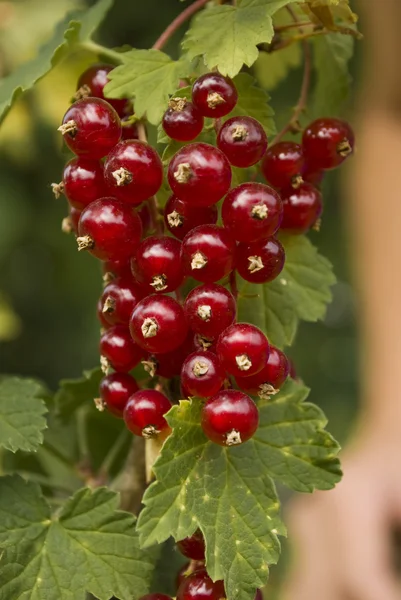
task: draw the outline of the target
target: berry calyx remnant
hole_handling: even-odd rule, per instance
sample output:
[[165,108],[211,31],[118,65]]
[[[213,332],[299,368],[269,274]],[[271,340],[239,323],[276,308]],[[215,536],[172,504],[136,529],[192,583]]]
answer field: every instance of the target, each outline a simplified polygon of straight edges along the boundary
[[211,72],[200,76],[195,82],[192,89],[192,100],[194,104],[199,110],[204,117],[219,118],[224,116],[230,113],[236,105],[238,98],[238,94],[235,85],[231,79],[215,72]]
[[267,136],[261,124],[255,119],[251,117],[243,116],[229,118],[220,129],[217,138],[217,144],[219,149],[225,154],[229,161],[233,166],[245,168],[254,165],[262,158],[266,151],[267,147]]
[[125,407],[123,415],[127,428],[136,435],[148,439],[155,437],[168,427],[167,422],[163,416],[171,409],[171,404],[167,397],[162,393],[156,390],[150,389],[143,389],[133,393]]
[[113,373],[103,378],[100,384],[100,403],[96,404],[99,409],[105,408],[114,415],[119,418],[123,418],[123,413],[130,396],[139,390],[136,380],[130,375],[126,373]]
[[302,145],[292,142],[283,141],[273,145],[267,151],[263,159],[261,166],[262,172],[267,181],[276,188],[280,189],[290,187],[297,188],[303,182],[302,173],[304,162],[304,155]]
[[242,444],[251,438],[257,429],[259,421],[258,409],[252,399],[242,392],[235,390],[224,390],[219,392],[208,400],[203,407],[201,421],[203,431],[208,438],[215,443],[224,446],[232,446]]

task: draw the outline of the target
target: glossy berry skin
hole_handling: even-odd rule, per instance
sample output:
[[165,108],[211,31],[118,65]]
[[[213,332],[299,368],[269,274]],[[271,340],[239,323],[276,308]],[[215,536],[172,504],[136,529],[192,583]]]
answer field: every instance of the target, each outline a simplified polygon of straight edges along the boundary
[[205,569],[200,569],[185,578],[177,592],[177,600],[224,600],[226,597],[223,581],[212,582]]
[[187,233],[199,225],[208,224],[216,224],[218,217],[218,211],[216,206],[198,207],[192,206],[184,202],[174,195],[171,195],[166,203],[164,211],[164,218],[167,229],[178,239],[183,240]]
[[189,332],[185,340],[179,347],[172,351],[155,355],[149,355],[146,361],[151,361],[155,371],[155,375],[161,376],[167,378],[171,378],[180,374],[183,363],[187,356],[194,351],[193,335]]
[[113,373],[103,378],[100,384],[100,396],[103,403],[107,410],[119,418],[123,418],[124,409],[131,395],[140,389],[139,388],[137,382],[132,376],[126,373]]
[[251,398],[242,392],[235,390],[222,390],[208,400],[202,408],[201,421],[202,428],[206,436],[213,442],[222,446],[226,446],[237,445],[245,442],[251,438],[257,429],[259,420],[258,410],[255,404]]
[[284,266],[285,260],[285,252],[283,246],[276,238],[272,237],[262,241],[249,244],[239,244],[237,248],[237,256],[236,267],[238,272],[243,279],[252,283],[265,283],[274,280],[281,272]]
[[137,304],[132,314],[130,321],[130,328],[131,334],[135,342],[141,347],[151,353],[157,354],[171,351],[179,347],[184,341],[186,337],[188,329],[183,310],[179,303],[171,297],[167,296],[150,295]]
[[109,64],[99,64],[101,63],[92,65],[82,73],[78,81],[77,90],[83,95],[94,96],[108,102],[116,110],[120,117],[123,117],[130,109],[130,101],[123,99],[118,99],[106,98],[103,91],[106,84],[109,82],[108,75],[116,66]]
[[277,392],[288,377],[290,366],[288,359],[282,351],[271,345],[268,359],[263,369],[258,373],[249,377],[236,377],[236,383],[240,389],[254,395],[258,395],[263,398]]
[[131,396],[124,410],[124,418],[127,428],[133,433],[138,436],[148,438],[154,437],[163,430],[169,428],[164,416],[171,409],[171,404],[167,397],[159,391],[151,389],[144,389],[136,392]]
[[192,141],[201,133],[204,123],[204,119],[198,108],[192,103],[183,98],[178,97],[170,99],[169,106],[163,117],[162,124],[165,133],[174,140],[181,141]]
[[192,89],[192,101],[204,117],[219,118],[224,116],[230,113],[236,105],[238,98],[238,94],[235,86],[232,80],[215,72],[210,72],[199,77],[195,82]]
[[349,124],[343,120],[332,118],[322,118],[314,121],[305,129],[302,140],[303,147],[306,159],[313,170],[325,169],[331,169],[341,165],[353,151],[354,147],[354,134]]
[[110,278],[123,277],[127,276],[132,277],[130,261],[131,260],[125,259],[122,260],[108,261],[103,262],[102,269],[104,274],[109,274]]
[[229,373],[237,377],[245,377],[253,375],[259,372],[265,365],[268,358],[270,349],[268,340],[261,330],[253,325],[245,323],[236,323],[227,328],[220,336],[217,343],[217,354],[224,369]]
[[123,325],[115,325],[107,330],[102,336],[100,342],[100,353],[108,362],[111,367],[116,371],[126,373],[133,369],[139,363],[143,356],[143,351],[132,339],[128,327]]
[[194,288],[188,295],[184,304],[184,310],[186,319],[192,331],[210,339],[215,339],[228,327],[234,322],[236,314],[236,303],[234,297],[229,290],[218,284],[210,283]]
[[98,320],[100,323],[101,327],[104,331],[110,328],[112,326],[105,319],[103,311],[103,305],[102,300],[103,299],[99,298],[96,308],[96,312]]
[[255,118],[244,116],[229,118],[220,129],[217,138],[217,146],[225,155],[233,166],[245,168],[254,165],[262,158],[266,151],[268,142],[266,134],[260,123]]
[[68,162],[64,168],[63,177],[64,192],[71,206],[81,210],[92,202],[102,197],[107,196],[108,191],[103,174],[103,166],[99,161],[89,160],[80,156]]
[[234,267],[235,253],[235,243],[230,233],[226,230],[215,225],[202,225],[197,227],[187,234],[182,243],[182,248],[181,257],[183,269],[185,274],[192,277],[197,280],[207,283],[216,282],[231,272]]
[[79,209],[72,206],[71,206],[69,210],[69,218],[72,229],[76,235],[78,231],[79,218],[80,219],[82,212],[83,211]]
[[163,178],[163,169],[161,160],[158,154],[150,145],[145,142],[137,140],[124,140],[117,144],[111,151],[107,157],[104,168],[104,175],[110,189],[115,196],[128,204],[137,205],[153,196],[160,188]]
[[242,242],[253,242],[265,239],[273,235],[279,228],[282,218],[283,211],[281,198],[277,192],[270,187],[261,183],[251,182],[241,184],[230,191],[224,200],[222,208],[222,217],[225,228],[228,229],[236,240]]
[[135,140],[139,139],[139,134],[138,127],[136,123],[129,123],[130,116],[128,116],[121,119],[122,127],[122,140]]
[[82,213],[78,227],[79,237],[77,241],[80,243],[80,238],[86,238],[82,241],[83,247],[79,249],[86,249],[96,257],[102,260],[124,260],[133,255],[139,244],[142,232],[142,227],[140,219],[130,206],[113,198],[107,197],[98,200],[90,204]]
[[177,542],[177,547],[180,552],[185,556],[191,559],[191,560],[202,561],[205,559],[205,542],[202,534],[200,530],[197,530],[193,535]]
[[302,172],[302,176],[304,181],[313,185],[319,189],[324,179],[325,170],[314,170],[305,162]]
[[131,276],[122,276],[124,277],[114,278],[104,289],[101,298],[102,311],[105,321],[111,325],[120,324],[128,325],[133,309],[143,297],[143,292]]
[[261,165],[262,172],[267,181],[273,186],[279,189],[290,187],[297,187],[302,181],[301,175],[303,167],[304,161],[303,149],[301,145],[293,142],[284,141],[276,143],[267,150]]
[[168,172],[168,182],[174,194],[192,206],[210,206],[218,202],[227,192],[231,183],[231,168],[226,156],[217,148],[211,145],[203,143],[193,143],[181,148],[170,161]]
[[207,398],[217,393],[221,388],[224,382],[226,375],[216,355],[208,351],[201,352],[197,351],[189,355],[184,362],[181,371],[181,382],[184,388],[191,396],[195,396],[203,398]]
[[106,156],[119,141],[121,137],[121,123],[118,114],[111,105],[101,99],[89,97],[76,102],[68,109],[63,118],[62,125],[59,129],[62,133],[65,141],[70,150],[76,154],[94,160]]
[[183,280],[183,271],[181,267],[180,252],[181,254],[181,242],[173,238],[165,236],[150,236],[142,241],[131,261],[132,272],[135,278],[147,293],[153,293],[157,292],[166,293],[176,290],[181,284]]
[[295,234],[301,234],[307,232],[316,222],[319,218],[323,209],[322,200],[322,196],[318,189],[308,183],[304,183],[297,189],[290,189],[284,190],[282,194],[283,210],[283,217],[280,228],[285,231]]
[[153,594],[148,594],[144,596],[143,596],[138,600],[172,600],[172,598],[171,597],[164,594],[156,593],[151,593]]

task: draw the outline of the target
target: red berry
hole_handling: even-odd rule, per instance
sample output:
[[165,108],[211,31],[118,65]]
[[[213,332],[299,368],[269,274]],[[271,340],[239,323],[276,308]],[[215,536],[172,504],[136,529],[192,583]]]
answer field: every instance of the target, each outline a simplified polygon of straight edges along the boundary
[[265,365],[269,355],[269,344],[267,338],[260,329],[253,325],[245,323],[236,323],[227,328],[220,336],[217,343],[217,354],[224,369],[229,373],[237,377],[244,377],[252,375],[259,372]]
[[241,242],[252,242],[265,239],[273,235],[278,229],[282,219],[283,208],[281,199],[277,192],[268,186],[260,183],[249,182],[240,185],[232,189],[227,195],[223,203],[222,210],[222,218],[225,226],[232,234],[235,239]]
[[102,336],[100,342],[100,353],[102,357],[102,363],[113,368],[116,372],[129,372],[139,363],[143,356],[143,351],[132,339],[128,327],[123,325],[115,325],[107,330]]
[[132,114],[121,119],[122,127],[122,140],[139,140],[139,134],[138,127],[136,123],[131,123],[130,120],[132,118]]
[[208,438],[215,443],[224,446],[238,445],[245,442],[251,438],[257,429],[259,419],[258,410],[255,404],[251,398],[242,392],[235,390],[222,390],[206,402],[202,409],[201,423],[203,431]]
[[323,210],[322,197],[318,189],[308,183],[304,183],[297,189],[287,189],[282,192],[283,212],[283,219],[280,228],[291,233],[298,234],[304,233],[310,229],[318,220]]
[[211,72],[200,76],[195,82],[192,89],[192,98],[193,102],[204,117],[219,118],[224,116],[231,112],[237,103],[238,95],[236,88],[232,80],[215,72]]
[[176,578],[176,588],[178,589],[184,580],[190,575],[194,572],[200,569],[204,569],[204,563],[201,561],[192,561],[185,564],[179,571]]
[[126,373],[113,373],[103,378],[100,385],[100,395],[102,403],[111,413],[120,418],[122,418],[124,409],[131,395],[138,391],[139,387],[135,379],[130,375]]
[[276,238],[272,237],[261,241],[249,244],[239,244],[237,248],[237,256],[236,267],[238,272],[243,279],[252,283],[265,283],[273,280],[280,274],[284,266],[285,260],[285,252],[283,246]]
[[121,123],[118,114],[111,105],[101,99],[88,97],[76,102],[68,109],[63,118],[61,127],[59,128],[67,145],[75,154],[92,159],[99,159],[107,155],[120,139],[121,135]]
[[322,118],[314,121],[305,129],[302,140],[305,157],[312,169],[316,170],[323,169],[331,169],[340,165],[353,152],[354,146],[354,134],[350,126],[347,122],[333,118]]
[[308,183],[309,183],[318,188],[320,187],[323,181],[325,172],[324,170],[314,170],[306,163],[303,168],[302,173],[303,180]]
[[217,146],[226,156],[231,164],[235,166],[244,168],[249,167],[255,164],[262,158],[266,151],[268,142],[266,134],[261,124],[254,118],[245,116],[229,118],[220,129],[217,138]]
[[213,582],[204,568],[200,570],[196,571],[184,579],[177,593],[177,600],[224,600],[226,597],[223,581]]
[[235,249],[235,242],[228,231],[215,225],[202,225],[197,227],[187,234],[182,243],[182,251],[181,255],[183,268],[186,275],[191,276],[198,281],[207,282],[215,282],[219,280],[230,273],[234,267]]
[[186,538],[177,542],[177,547],[182,554],[192,560],[201,561],[205,560],[205,542],[202,534],[200,530],[197,530],[193,535]]
[[153,594],[148,594],[144,596],[143,596],[138,600],[172,600],[172,598],[171,597],[164,594],[156,593],[151,593]]
[[143,294],[139,287],[132,277],[126,276],[117,278],[107,284],[103,291],[101,298],[103,315],[105,320],[111,325],[120,324],[128,325],[130,317],[135,306],[142,299]]
[[301,175],[304,161],[303,150],[302,146],[296,143],[283,141],[276,143],[268,149],[262,162],[261,168],[264,176],[269,183],[275,187],[281,189],[287,187],[298,187],[302,181]]
[[167,229],[176,237],[182,240],[191,230],[200,225],[207,224],[217,224],[218,212],[216,205],[204,207],[192,206],[173,195],[171,195],[166,203],[164,211],[164,217]]
[[163,177],[163,168],[161,160],[158,154],[150,145],[145,142],[137,140],[124,140],[117,144],[106,158],[104,169],[105,178],[110,188],[115,196],[125,202],[130,204],[137,205],[153,196],[159,189],[162,183]]
[[193,331],[207,338],[212,339],[217,338],[220,334],[223,331],[234,322],[236,314],[236,303],[234,298],[230,291],[220,285],[211,283],[197,287],[190,292],[185,300],[184,307],[185,316],[190,327]]
[[79,250],[87,250],[96,257],[102,260],[123,260],[133,255],[140,241],[142,230],[141,222],[138,216],[130,206],[107,196],[90,204],[82,213],[78,226],[79,236],[77,240]]
[[69,202],[72,206],[81,210],[90,203],[98,199],[107,195],[108,191],[103,174],[103,165],[98,161],[91,160],[81,157],[77,157],[68,162],[64,168],[63,179],[64,192]]
[[231,181],[231,170],[228,160],[220,150],[211,145],[203,143],[194,143],[183,147],[173,156],[168,169],[168,181],[173,193],[192,206],[209,206],[219,201],[228,191]]
[[152,377],[156,375],[167,378],[171,378],[180,374],[183,363],[187,356],[194,350],[193,335],[189,333],[183,343],[179,347],[172,351],[165,353],[160,353],[154,356],[150,354],[142,363],[146,371],[150,373]]
[[167,397],[159,391],[151,389],[144,389],[136,392],[131,396],[124,410],[124,418],[127,428],[133,433],[138,436],[149,438],[154,437],[169,426],[163,416],[171,409],[171,404]]
[[103,273],[113,277],[126,277],[124,276],[132,277],[131,269],[130,260],[124,259],[125,260],[105,261],[103,264]]
[[197,396],[202,398],[206,398],[214,395],[220,390],[224,382],[226,375],[216,355],[211,352],[206,351],[200,352],[199,351],[191,354],[187,357],[183,364],[181,372],[181,382],[185,390],[192,396]]
[[165,236],[151,236],[142,241],[132,259],[131,264],[133,274],[136,279],[148,293],[161,292],[167,293],[176,290],[181,284],[183,280],[183,272],[181,266],[180,251],[181,253],[181,242],[173,238]]
[[168,352],[177,348],[184,342],[188,330],[183,310],[179,303],[169,296],[150,295],[137,304],[132,314],[130,322],[130,329],[132,337],[139,346],[151,353],[159,354]]
[[196,333],[193,339],[193,343],[195,351],[209,351],[216,354],[216,346],[217,340],[208,338]]
[[278,391],[287,378],[290,367],[288,359],[283,352],[274,346],[270,346],[270,353],[267,361],[263,369],[258,373],[249,377],[236,377],[236,383],[240,389],[252,394],[258,395],[262,398],[267,398]]
[[165,132],[170,138],[179,141],[192,141],[199,135],[203,128],[204,120],[202,115],[198,108],[193,103],[189,102],[184,98],[176,97],[178,98],[171,98],[169,102],[169,107],[163,116],[162,125]]
[[109,64],[94,64],[89,67],[82,73],[78,81],[77,88],[78,94],[82,97],[94,96],[108,102],[116,110],[120,117],[122,117],[130,110],[131,106],[130,102],[125,99],[118,99],[106,98],[103,91],[106,84],[109,82],[108,75],[116,66]]
[[68,220],[71,227],[75,234],[77,234],[78,230],[79,219],[80,219],[82,212],[83,211],[79,209],[72,206],[70,206],[69,211],[69,218]]
[[103,305],[102,300],[100,297],[97,303],[97,310],[96,308],[97,313],[97,317],[103,329],[106,330],[110,328],[111,326],[105,318],[103,311]]

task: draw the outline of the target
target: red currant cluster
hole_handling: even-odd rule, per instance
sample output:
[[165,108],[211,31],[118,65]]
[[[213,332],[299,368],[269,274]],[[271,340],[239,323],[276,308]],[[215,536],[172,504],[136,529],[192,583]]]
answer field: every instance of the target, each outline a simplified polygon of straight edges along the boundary
[[[148,438],[169,430],[164,416],[172,404],[160,389],[140,389],[129,372],[141,362],[150,376],[170,379],[180,375],[182,395],[205,399],[202,409],[202,427],[207,437],[219,445],[237,445],[249,439],[258,427],[258,410],[249,393],[266,399],[280,388],[289,373],[289,362],[280,350],[271,346],[263,332],[251,324],[236,322],[236,297],[220,282],[229,276],[235,293],[235,270],[250,283],[266,283],[278,276],[285,262],[284,248],[276,237],[279,228],[297,233],[307,231],[317,220],[322,208],[320,192],[314,185],[325,169],[336,167],[352,152],[354,140],[348,124],[332,119],[317,120],[305,130],[302,146],[288,142],[277,143],[267,150],[267,137],[259,121],[247,116],[232,117],[221,123],[237,104],[237,90],[231,80],[216,73],[202,75],[192,86],[192,101],[179,97],[171,99],[162,123],[167,134],[174,140],[190,142],[203,130],[205,117],[213,117],[217,133],[217,146],[196,142],[183,146],[170,161],[167,178],[173,193],[164,208],[164,224],[172,236],[147,234],[151,225],[147,208],[163,182],[163,165],[156,151],[142,139],[121,139],[122,131],[128,131],[121,123],[132,108],[127,100],[104,100],[103,91],[111,65],[93,66],[80,77],[77,101],[67,110],[60,129],[69,148],[78,156],[66,165],[61,187],[69,201],[79,250],[85,249],[104,263],[107,284],[99,301],[98,314],[105,331],[100,342],[101,360],[104,371],[115,370],[102,380],[98,405],[123,418],[133,434]],[[262,173],[273,187],[249,181],[231,189],[231,166],[247,168],[262,160]],[[201,283],[182,302],[179,289],[188,276]],[[216,204],[223,198],[220,227]],[[159,215],[153,209],[153,228],[159,224]]]

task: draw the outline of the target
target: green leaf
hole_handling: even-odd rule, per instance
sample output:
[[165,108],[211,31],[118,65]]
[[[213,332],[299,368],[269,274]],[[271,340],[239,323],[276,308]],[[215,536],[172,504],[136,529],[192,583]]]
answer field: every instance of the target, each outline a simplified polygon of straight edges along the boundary
[[0,377],[0,446],[12,451],[23,450],[29,452],[36,451],[38,447],[43,441],[43,432],[46,427],[46,420],[44,416],[47,411],[44,401],[39,396],[44,394],[43,386],[34,380],[8,376]]
[[268,136],[273,136],[276,132],[275,124],[273,119],[274,111],[268,103],[270,99],[269,95],[262,89],[255,85],[256,81],[252,76],[246,73],[239,73],[234,80],[238,93],[238,102],[233,110],[228,116],[224,118],[224,121],[234,116],[249,116],[254,118],[260,122],[265,130]]
[[105,88],[106,95],[113,98],[135,98],[135,113],[140,118],[146,113],[148,120],[155,125],[159,123],[168,104],[169,96],[177,89],[180,78],[186,77],[190,71],[190,64],[184,59],[175,61],[163,52],[154,49],[146,50],[133,49],[120,55],[123,64],[113,70],[109,75],[110,81]]
[[283,48],[279,51],[270,53],[264,52],[260,52],[259,56],[254,65],[254,73],[259,84],[265,89],[270,91],[276,88],[287,76],[290,70],[298,67],[301,63],[301,49],[299,43],[293,43],[289,46]]
[[81,489],[70,498],[56,514],[51,514],[49,505],[41,495],[39,486],[26,482],[18,476],[0,478],[0,546],[3,550],[0,561],[0,597],[36,600],[85,600],[88,591],[101,600],[108,600],[114,595],[120,598],[138,598],[147,592],[152,573],[151,554],[140,550],[134,524],[134,518],[131,514],[118,510],[119,496],[103,487],[95,490]]
[[13,104],[24,92],[30,88],[68,54],[72,47],[78,43],[88,41],[93,33],[100,24],[113,3],[113,0],[99,0],[95,5],[85,11],[79,10],[68,13],[64,19],[58,23],[51,39],[39,50],[38,54],[34,59],[22,64],[12,73],[0,82],[0,123],[5,117]]
[[272,21],[272,15],[282,7],[288,4],[290,0],[238,0],[235,6],[228,5],[212,6],[200,12],[195,18],[184,39],[182,46],[187,52],[190,60],[203,54],[206,65],[210,68],[217,67],[222,74],[232,77],[238,74],[244,64],[250,67],[258,57],[258,50],[257,45],[261,43],[270,43],[274,33]]
[[76,379],[68,379],[60,381],[60,387],[55,396],[55,401],[58,415],[63,419],[68,420],[79,407],[86,403],[92,402],[99,394],[99,388],[100,382],[103,376],[102,372],[100,368],[96,368],[88,371],[84,371],[82,378]]
[[256,588],[264,585],[268,577],[268,566],[277,562],[280,548],[277,535],[285,532],[279,516],[279,502],[271,476],[300,492],[331,488],[339,481],[341,474],[336,456],[339,446],[323,428],[327,422],[318,407],[303,402],[309,390],[289,379],[280,393],[271,400],[258,402],[260,420],[259,427],[253,438],[241,446],[226,448],[213,444],[204,436],[200,423],[202,403],[198,398],[183,402],[172,408],[167,417],[174,434],[166,441],[155,467],[156,480],[146,492],[143,500],[145,507],[139,518],[138,526],[141,542],[145,547],[173,536],[177,540],[191,534],[199,527],[205,536],[207,568],[212,579],[224,579],[228,597],[232,600],[254,600]]

